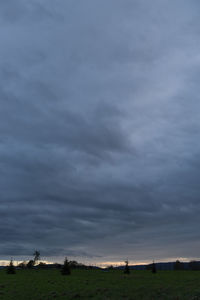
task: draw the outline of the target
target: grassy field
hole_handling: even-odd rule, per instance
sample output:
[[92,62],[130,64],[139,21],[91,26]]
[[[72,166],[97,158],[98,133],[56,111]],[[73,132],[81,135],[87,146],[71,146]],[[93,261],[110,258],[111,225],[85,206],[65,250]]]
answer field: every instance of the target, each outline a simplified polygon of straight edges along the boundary
[[0,300],[12,299],[29,300],[49,299],[47,300],[58,299],[116,299],[152,299],[156,300],[161,299],[191,299],[195,300],[200,299],[200,272],[196,271],[161,271],[154,275],[149,271],[132,271],[130,275],[124,275],[122,271],[116,270],[106,272],[99,270],[74,270],[71,276],[62,276],[58,270],[18,270],[15,276],[6,274],[5,270],[0,270]]

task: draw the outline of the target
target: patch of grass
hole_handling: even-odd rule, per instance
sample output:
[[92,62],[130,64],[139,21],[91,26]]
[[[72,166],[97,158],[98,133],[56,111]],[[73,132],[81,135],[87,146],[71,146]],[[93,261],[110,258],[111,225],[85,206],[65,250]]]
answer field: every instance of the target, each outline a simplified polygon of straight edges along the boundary
[[156,274],[152,274],[151,271],[131,271],[130,275],[125,275],[121,270],[112,270],[108,272],[104,272],[100,270],[73,270],[71,276],[62,276],[59,270],[17,270],[16,275],[8,275],[5,270],[0,270],[0,299],[5,300],[17,299],[24,300],[37,300],[68,299],[112,299],[116,300],[120,299],[139,300],[159,300],[163,299],[180,300],[184,299],[195,300],[200,300],[200,272],[196,271],[161,271]]

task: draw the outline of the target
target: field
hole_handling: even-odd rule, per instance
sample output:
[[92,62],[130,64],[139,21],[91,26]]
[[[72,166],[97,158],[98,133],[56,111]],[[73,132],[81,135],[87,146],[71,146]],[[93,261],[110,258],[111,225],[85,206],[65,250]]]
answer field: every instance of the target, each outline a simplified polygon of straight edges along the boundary
[[130,275],[124,275],[122,271],[118,270],[114,270],[107,272],[99,270],[74,270],[71,276],[62,276],[58,270],[17,270],[16,275],[10,275],[6,274],[5,270],[0,270],[0,300],[14,299],[29,300],[33,299],[35,300],[44,299],[48,300],[57,299],[104,299],[133,299],[137,300],[142,299],[152,299],[156,300],[163,299],[191,299],[195,300],[200,299],[200,272],[196,271],[161,271],[154,275],[149,271],[132,271]]

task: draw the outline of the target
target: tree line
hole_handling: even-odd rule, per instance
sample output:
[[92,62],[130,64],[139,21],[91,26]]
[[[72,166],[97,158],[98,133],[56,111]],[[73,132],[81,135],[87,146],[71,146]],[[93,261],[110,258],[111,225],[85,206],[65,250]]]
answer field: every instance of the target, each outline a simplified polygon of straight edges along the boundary
[[[20,263],[16,266],[14,266],[13,259],[11,259],[9,264],[7,267],[7,273],[10,274],[15,274],[16,272],[16,268],[18,269],[27,269],[38,268],[42,269],[49,268],[53,268],[60,269],[61,274],[64,275],[70,275],[71,273],[71,269],[93,269],[98,267],[91,266],[87,266],[74,260],[73,261],[69,261],[66,256],[63,265],[58,263],[50,264],[50,265],[43,262],[38,263],[40,259],[40,252],[36,250],[33,254],[33,259],[32,259],[27,262],[25,261]],[[175,260],[177,261],[173,264],[173,270],[177,271],[184,270],[200,270],[200,262],[195,260],[191,261],[188,263],[180,262],[179,260]],[[146,266],[145,270],[151,270],[151,272],[155,274],[158,270],[156,264],[153,260],[153,263]],[[130,268],[128,258],[125,262],[125,263],[124,267],[122,267],[124,274],[130,274]],[[112,265],[108,267],[104,270],[113,270],[114,268]]]

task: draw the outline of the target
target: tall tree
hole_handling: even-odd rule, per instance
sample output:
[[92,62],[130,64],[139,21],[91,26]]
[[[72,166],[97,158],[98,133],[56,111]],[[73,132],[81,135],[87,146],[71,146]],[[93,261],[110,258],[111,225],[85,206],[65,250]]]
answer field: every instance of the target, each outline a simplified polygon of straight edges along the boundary
[[124,274],[130,274],[130,269],[128,264],[129,264],[128,260],[126,260],[125,263]]
[[40,258],[40,252],[36,250],[33,254],[34,258],[27,263],[27,268],[33,268],[33,266],[37,263]]
[[154,261],[153,260],[152,269],[152,273],[157,273],[156,265]]
[[15,274],[16,272],[15,265],[14,267],[13,260],[11,259],[8,267],[7,268],[7,274]]
[[34,256],[34,262],[36,263],[40,258],[40,252],[36,250],[33,254]]
[[67,257],[66,257],[64,261],[64,264],[61,270],[61,274],[64,275],[70,275],[71,274],[70,265],[68,260]]

